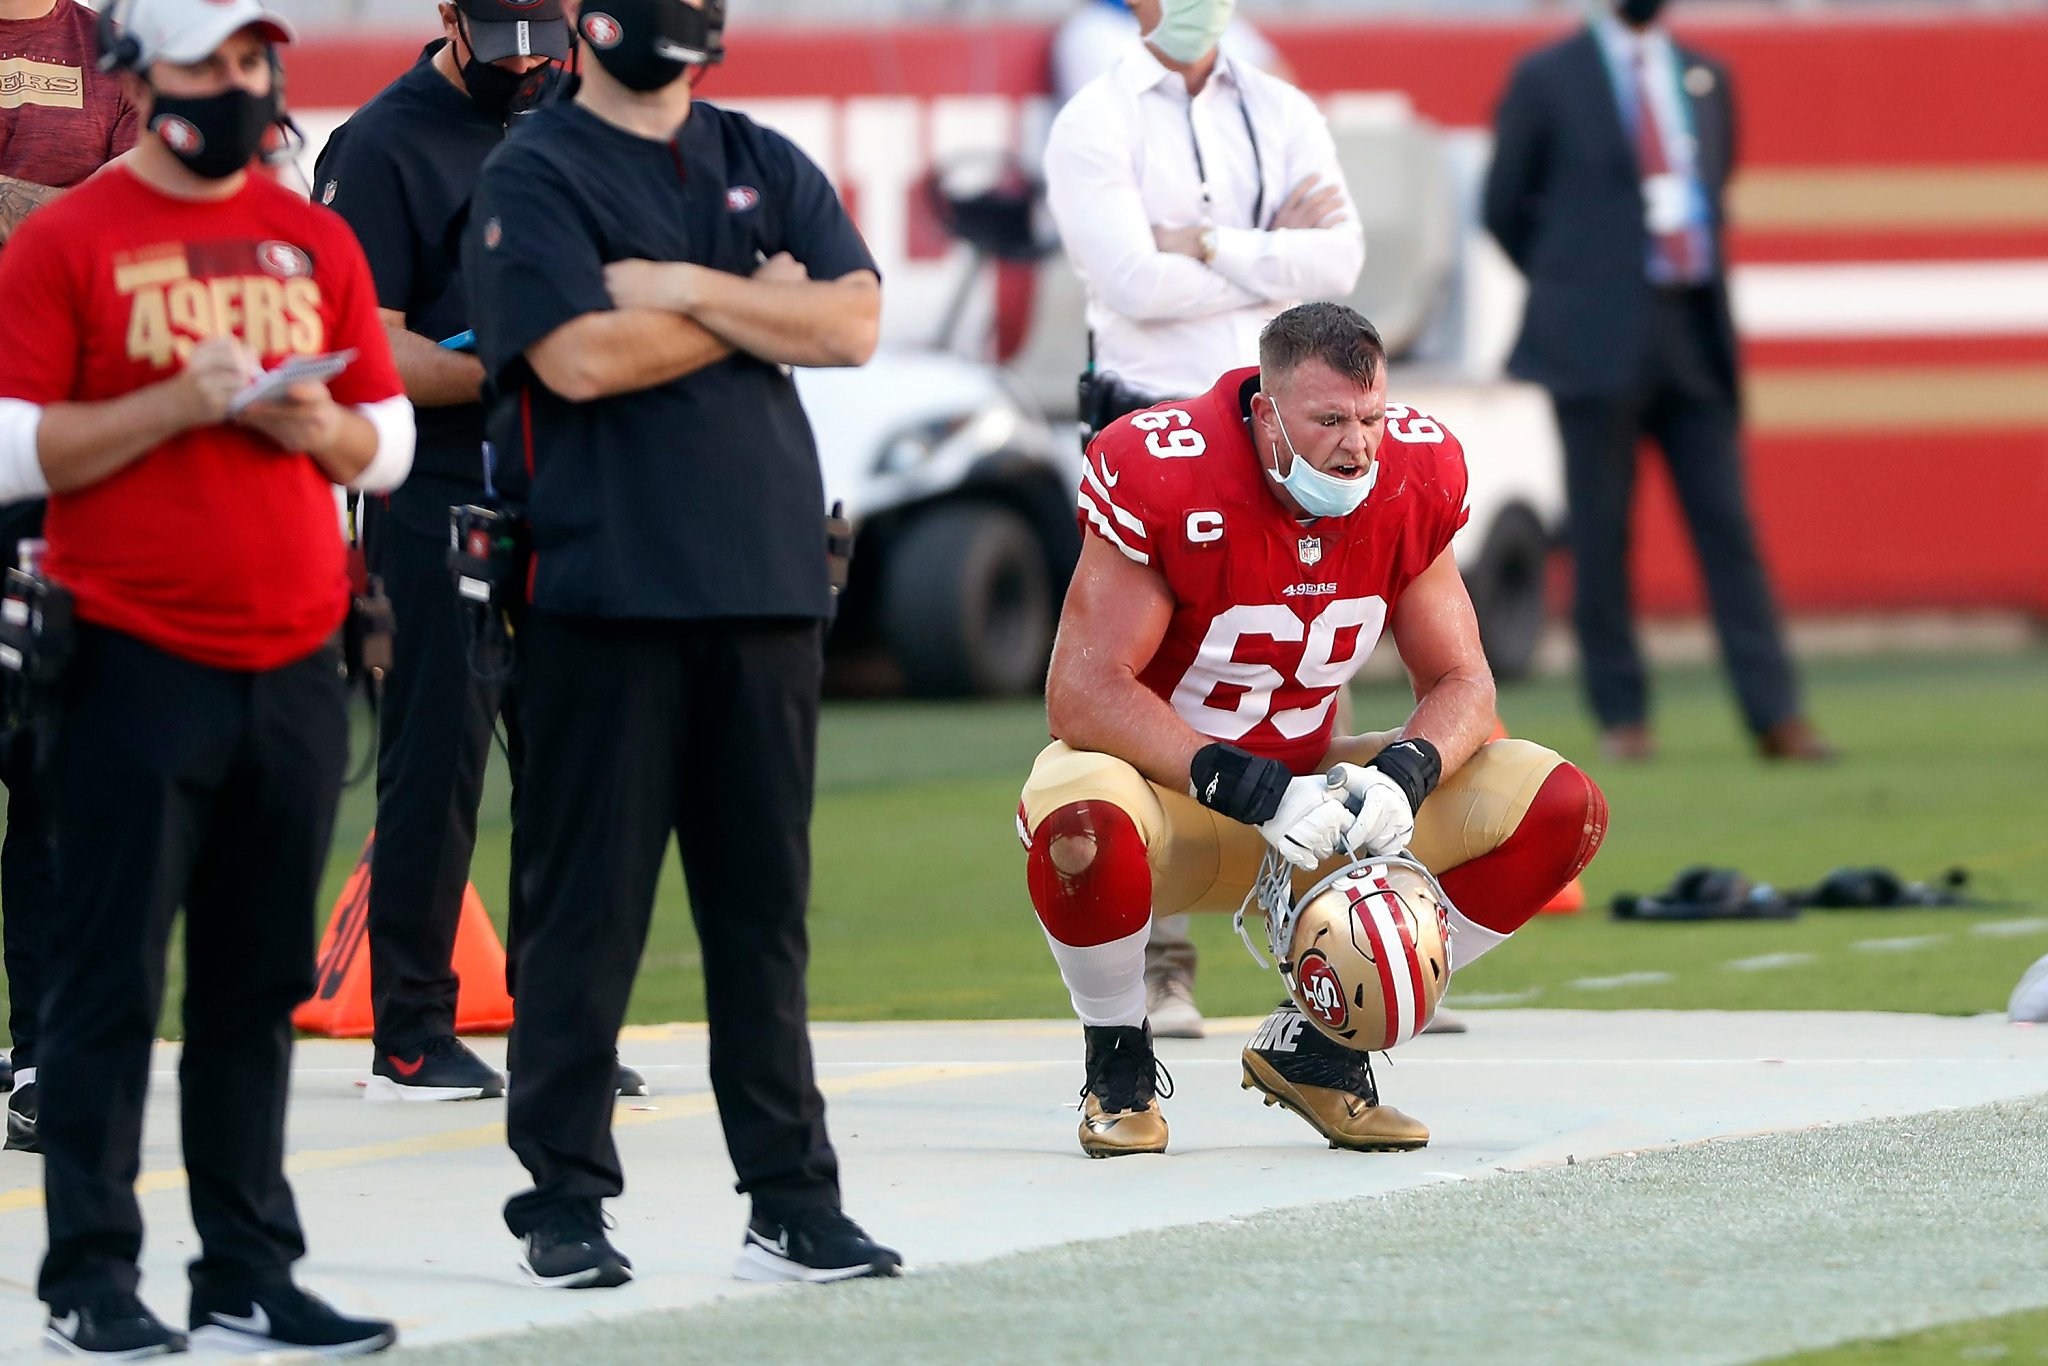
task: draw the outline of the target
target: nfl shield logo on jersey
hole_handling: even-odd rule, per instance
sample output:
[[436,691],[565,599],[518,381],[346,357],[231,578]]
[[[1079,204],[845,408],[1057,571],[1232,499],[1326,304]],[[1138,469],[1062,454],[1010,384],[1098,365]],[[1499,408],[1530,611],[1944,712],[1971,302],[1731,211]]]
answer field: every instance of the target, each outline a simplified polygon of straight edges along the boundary
[[1321,538],[1312,536],[1304,536],[1297,542],[1297,553],[1303,567],[1313,567],[1320,561],[1322,554]]

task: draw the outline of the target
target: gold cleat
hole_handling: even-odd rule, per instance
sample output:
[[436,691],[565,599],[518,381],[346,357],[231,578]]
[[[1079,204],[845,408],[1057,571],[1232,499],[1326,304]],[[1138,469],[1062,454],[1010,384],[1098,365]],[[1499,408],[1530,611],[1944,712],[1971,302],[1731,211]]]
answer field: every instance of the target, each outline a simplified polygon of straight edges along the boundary
[[1082,1091],[1082,1117],[1078,1132],[1081,1148],[1090,1158],[1164,1152],[1169,1132],[1159,1104],[1160,1095],[1172,1096],[1172,1079],[1157,1062],[1148,1025],[1140,1027],[1084,1027],[1086,1079]]
[[1168,1127],[1155,1096],[1142,1108],[1112,1112],[1106,1111],[1094,1093],[1084,1093],[1079,1138],[1082,1149],[1090,1158],[1103,1158],[1136,1153],[1161,1153],[1167,1147]]
[[1357,1151],[1406,1151],[1425,1147],[1431,1135],[1427,1126],[1396,1108],[1380,1104],[1367,1055],[1343,1048],[1314,1029],[1290,1000],[1268,1017],[1241,1053],[1243,1089],[1261,1091],[1266,1105],[1282,1105],[1305,1120],[1334,1147]]

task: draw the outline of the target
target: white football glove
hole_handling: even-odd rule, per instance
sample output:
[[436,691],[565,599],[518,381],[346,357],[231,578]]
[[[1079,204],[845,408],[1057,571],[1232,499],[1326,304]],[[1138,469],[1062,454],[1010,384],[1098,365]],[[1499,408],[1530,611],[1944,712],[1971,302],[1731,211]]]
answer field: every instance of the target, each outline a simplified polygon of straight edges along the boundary
[[1294,777],[1288,784],[1275,816],[1256,827],[1267,842],[1292,864],[1305,870],[1313,870],[1336,852],[1353,817],[1344,802],[1345,790],[1320,776]]
[[1414,814],[1403,788],[1379,769],[1341,763],[1333,767],[1327,778],[1331,787],[1340,789],[1340,797],[1346,804],[1347,824],[1341,834],[1342,847],[1354,854],[1378,857],[1406,849],[1414,834]]

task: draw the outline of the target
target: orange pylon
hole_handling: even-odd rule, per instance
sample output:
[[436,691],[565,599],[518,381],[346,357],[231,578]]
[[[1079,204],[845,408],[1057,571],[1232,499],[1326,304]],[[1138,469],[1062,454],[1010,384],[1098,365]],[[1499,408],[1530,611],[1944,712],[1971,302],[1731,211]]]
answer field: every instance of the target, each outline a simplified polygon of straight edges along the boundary
[[[340,1038],[370,1037],[374,1028],[367,932],[373,830],[333,910],[317,954],[315,993],[294,1012],[293,1024],[302,1031]],[[454,949],[454,969],[459,982],[456,1023],[458,1033],[502,1033],[511,1027],[514,1007],[506,989],[505,953],[474,885],[466,886]]]

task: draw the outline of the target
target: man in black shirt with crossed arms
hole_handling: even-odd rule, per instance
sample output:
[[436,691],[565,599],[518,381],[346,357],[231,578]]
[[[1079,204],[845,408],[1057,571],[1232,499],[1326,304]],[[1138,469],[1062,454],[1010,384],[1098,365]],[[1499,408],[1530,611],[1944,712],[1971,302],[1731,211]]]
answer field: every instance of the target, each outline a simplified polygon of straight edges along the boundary
[[823,626],[830,607],[821,478],[810,428],[785,366],[859,366],[875,348],[880,298],[875,264],[822,173],[785,138],[693,97],[689,76],[722,56],[723,0],[565,0],[593,59],[576,97],[528,117],[484,167],[464,256],[482,361],[498,393],[489,433],[529,482],[530,607],[520,641],[526,757],[517,858],[526,918],[513,946],[519,1005],[510,1048],[509,1142],[535,1180],[504,1211],[535,1281],[567,1288],[623,1284],[631,1265],[605,1237],[601,1201],[623,1191],[605,1071],[639,963],[668,838],[679,844],[705,970],[711,1075],[730,1154],[753,1209],[736,1274],[748,1279],[829,1280],[896,1273],[902,1260],[841,1213],[836,1158],[826,1135],[807,1032],[805,914]]

